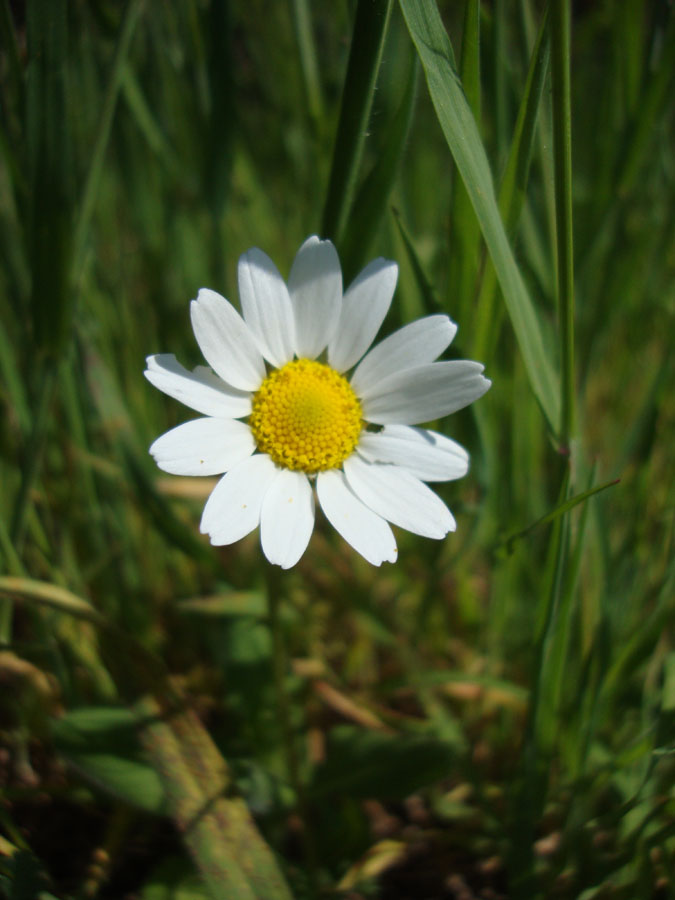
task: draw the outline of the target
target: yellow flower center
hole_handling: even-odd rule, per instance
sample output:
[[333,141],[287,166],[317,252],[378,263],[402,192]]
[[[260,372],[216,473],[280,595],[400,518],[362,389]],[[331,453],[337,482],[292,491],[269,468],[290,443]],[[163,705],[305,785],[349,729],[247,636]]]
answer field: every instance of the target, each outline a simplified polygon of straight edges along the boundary
[[310,473],[336,468],[351,454],[357,443],[362,427],[360,402],[346,379],[327,365],[307,359],[297,359],[268,374],[253,398],[249,424],[259,450],[269,455],[278,466]]

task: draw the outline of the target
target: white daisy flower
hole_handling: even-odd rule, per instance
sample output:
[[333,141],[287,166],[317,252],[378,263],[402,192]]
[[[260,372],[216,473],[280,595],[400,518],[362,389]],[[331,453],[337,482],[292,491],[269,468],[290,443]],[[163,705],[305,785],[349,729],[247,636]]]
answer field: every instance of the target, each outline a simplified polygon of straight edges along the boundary
[[468,471],[469,455],[459,444],[440,434],[414,426],[453,413],[479,398],[491,387],[480,363],[469,361],[436,361],[452,341],[458,327],[446,315],[433,315],[404,326],[367,352],[390,307],[399,267],[381,257],[368,264],[343,295],[341,266],[332,242],[312,236],[301,246],[294,260],[287,285],[272,261],[259,249],[250,249],[239,261],[238,278],[242,317],[227,300],[210,289],[202,289],[190,307],[195,336],[209,367],[199,366],[189,373],[171,354],[148,356],[145,376],[157,388],[204,416],[175,427],[152,443],[150,451],[161,470],[178,475],[223,475],[206,502],[200,527],[214,545],[231,545],[259,526],[263,552],[269,561],[286,569],[296,564],[307,547],[314,525],[316,496],[325,516],[348,543],[373,565],[397,560],[397,545],[389,523],[423,536],[440,539],[457,526],[445,503],[425,483],[459,479]]

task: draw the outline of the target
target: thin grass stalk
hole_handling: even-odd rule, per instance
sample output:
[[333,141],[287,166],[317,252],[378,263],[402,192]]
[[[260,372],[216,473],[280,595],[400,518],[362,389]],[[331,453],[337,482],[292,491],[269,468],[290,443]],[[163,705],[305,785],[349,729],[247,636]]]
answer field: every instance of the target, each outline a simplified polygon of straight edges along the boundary
[[281,570],[273,564],[265,562],[266,593],[268,618],[272,639],[272,651],[273,673],[277,704],[279,726],[283,744],[288,778],[295,794],[303,825],[302,832],[308,872],[313,896],[317,890],[317,855],[311,831],[305,792],[301,781],[299,761],[292,726],[290,702],[286,687],[288,664],[280,614],[283,591],[281,580]]
[[[528,900],[535,895],[534,844],[535,828],[544,804],[548,779],[547,774],[549,746],[547,742],[550,735],[542,725],[542,705],[547,696],[545,659],[554,632],[562,591],[569,540],[569,516],[561,516],[554,520],[548,549],[543,588],[536,616],[534,629],[535,651],[532,680],[533,684],[519,770],[519,783],[514,796],[515,839],[512,846],[511,868],[514,900]],[[566,468],[559,497],[560,503],[567,499],[570,471]]]
[[293,17],[293,21],[303,80],[303,85],[310,116],[316,126],[323,118],[323,101],[317,61],[316,49],[312,29],[311,18],[307,0],[292,0],[291,5]]
[[50,357],[44,364],[40,381],[32,429],[29,438],[19,491],[15,502],[10,530],[10,536],[20,557],[25,537],[26,517],[30,504],[31,494],[36,482],[49,425],[52,400],[57,382],[58,363]]
[[359,0],[355,16],[353,34],[332,161],[329,185],[322,221],[322,236],[339,244],[349,214],[366,136],[377,76],[380,66],[387,28],[394,0]]
[[109,78],[103,101],[92,152],[79,206],[74,233],[74,275],[78,273],[82,264],[87,233],[103,168],[103,162],[126,63],[136,25],[144,4],[144,0],[129,0],[124,13],[119,32]]
[[[471,200],[458,170],[454,172],[450,217],[449,272],[453,303],[458,305],[458,315],[462,322],[471,316],[480,257],[481,237],[480,227],[474,213]],[[460,76],[465,96],[477,123],[481,122],[480,45],[480,0],[466,0],[460,62]]]
[[[536,144],[536,160],[541,173],[540,180],[547,229],[548,245],[552,251],[555,241],[555,207],[553,165],[550,149],[552,143],[551,132],[551,108],[550,93],[547,89],[542,95],[537,125]],[[525,47],[533,48],[537,39],[537,34],[534,5],[532,0],[521,0],[521,25]],[[548,22],[551,2],[547,2],[545,9],[546,27],[547,36],[549,31]],[[550,56],[550,41],[547,41],[548,51]]]
[[[549,61],[548,24],[548,6],[544,13],[538,36],[533,51],[506,167],[499,189],[498,202],[507,235],[512,236],[518,223],[525,199],[533,147],[543,92]],[[501,308],[496,308],[497,276],[492,260],[488,258],[485,263],[484,273],[476,303],[476,329],[472,353],[479,360],[489,359],[498,334],[502,316]]]
[[570,71],[570,0],[553,0],[551,19],[553,121],[555,195],[556,199],[557,267],[558,302],[561,352],[561,409],[560,438],[561,450],[567,454],[575,425],[574,332],[574,273],[573,250],[572,183]]
[[358,272],[365,262],[383,216],[401,164],[413,119],[417,89],[419,62],[411,46],[406,87],[399,106],[386,132],[383,151],[361,185],[356,196],[348,222],[340,252],[344,277],[350,277]]

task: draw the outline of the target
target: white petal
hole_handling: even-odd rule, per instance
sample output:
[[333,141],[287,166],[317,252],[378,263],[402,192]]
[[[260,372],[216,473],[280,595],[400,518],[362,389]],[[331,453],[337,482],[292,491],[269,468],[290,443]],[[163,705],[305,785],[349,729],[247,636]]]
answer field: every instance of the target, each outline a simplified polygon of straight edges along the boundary
[[351,284],[343,298],[341,314],[337,328],[328,348],[328,360],[331,366],[341,373],[355,365],[371,345],[389,309],[395,288],[398,274],[398,267],[395,263],[379,257],[369,264]]
[[225,545],[233,543],[248,534],[258,526],[264,497],[277,472],[273,462],[267,455],[256,454],[233,467],[217,484],[206,503],[199,528],[203,534],[208,532],[212,545]]
[[287,569],[295,565],[305,551],[314,527],[314,501],[312,489],[307,477],[304,473],[283,469],[278,471],[264,498],[261,513],[261,545],[266,558],[272,563]]
[[396,464],[401,466],[423,481],[432,482],[452,480],[463,477],[467,473],[469,466],[469,455],[463,447],[449,438],[433,431],[394,424],[385,426],[382,432],[377,433],[363,432],[359,440],[358,451],[367,461]]
[[390,527],[386,521],[362,503],[354,494],[347,483],[343,472],[339,470],[328,470],[318,474],[316,483],[317,495],[322,509],[327,519],[344,539],[371,564],[378,566],[384,561],[396,562],[398,552],[395,539]]
[[333,334],[339,318],[342,300],[342,276],[338,255],[331,241],[322,241],[315,235],[306,240],[297,253],[289,275],[288,286],[294,310],[296,337],[295,351],[298,357],[316,358],[326,347]]
[[379,382],[400,371],[432,362],[439,357],[449,345],[456,334],[457,327],[446,315],[432,315],[409,324],[390,335],[371,350],[358,366],[351,380],[352,386],[360,397],[369,396],[372,391],[377,389]]
[[251,332],[239,314],[225,298],[210,289],[201,289],[196,300],[192,301],[190,309],[193,328],[198,343],[205,358],[214,371],[229,384],[243,390],[257,390],[266,374],[264,363]]
[[238,418],[251,414],[251,401],[249,393],[240,391],[227,385],[206,366],[197,367],[192,374],[178,362],[173,354],[161,354],[147,357],[147,369],[143,375],[158,389],[196,411],[206,415]]
[[483,366],[476,362],[464,360],[434,363],[405,370],[384,380],[361,402],[365,420],[378,424],[415,424],[446,416],[468,405],[480,397],[489,389],[491,382],[482,375]]
[[150,451],[160,469],[168,473],[187,476],[198,475],[215,475],[224,473],[253,453],[255,449],[255,443],[248,425],[233,419],[225,419],[208,417],[189,421],[178,426],[161,436],[150,446]]
[[267,255],[257,248],[253,248],[240,257],[238,268],[239,295],[244,318],[254,337],[263,356],[276,367],[280,367],[293,358],[295,343],[295,329],[292,304],[287,286],[275,265]]
[[437,539],[456,529],[454,517],[440,498],[422,482],[406,470],[398,466],[367,462],[356,455],[352,455],[344,463],[345,474],[349,485],[357,496],[373,511],[394,524],[414,533]]

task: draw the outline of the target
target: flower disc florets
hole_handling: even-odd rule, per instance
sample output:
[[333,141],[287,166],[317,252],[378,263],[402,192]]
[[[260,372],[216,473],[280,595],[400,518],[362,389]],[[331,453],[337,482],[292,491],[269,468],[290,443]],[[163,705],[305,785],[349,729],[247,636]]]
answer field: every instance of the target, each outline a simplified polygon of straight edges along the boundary
[[253,397],[249,424],[259,451],[268,454],[279,467],[311,473],[337,468],[355,450],[362,428],[362,415],[361,404],[347,380],[328,365],[307,359],[300,359],[290,362],[269,374]]

